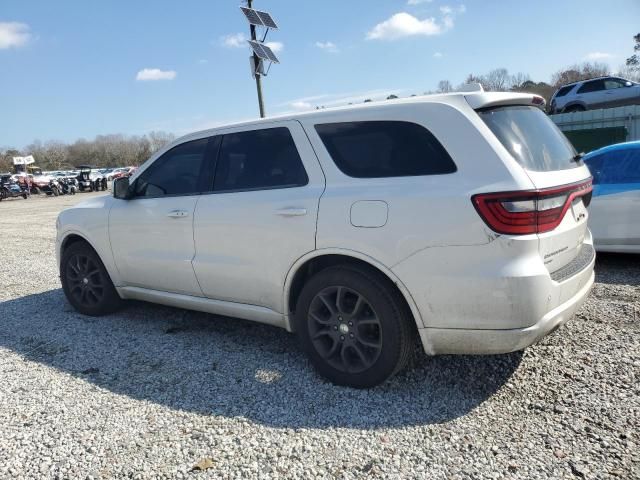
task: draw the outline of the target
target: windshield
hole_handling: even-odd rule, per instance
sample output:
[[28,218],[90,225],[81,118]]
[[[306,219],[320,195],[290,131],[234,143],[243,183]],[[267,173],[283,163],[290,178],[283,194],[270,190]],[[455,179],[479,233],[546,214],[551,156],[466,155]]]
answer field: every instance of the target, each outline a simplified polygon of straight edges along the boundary
[[534,106],[507,106],[479,111],[479,115],[517,162],[526,169],[533,171],[551,171],[567,169],[578,167],[582,164],[575,161],[576,151],[565,136],[547,116],[544,112]]

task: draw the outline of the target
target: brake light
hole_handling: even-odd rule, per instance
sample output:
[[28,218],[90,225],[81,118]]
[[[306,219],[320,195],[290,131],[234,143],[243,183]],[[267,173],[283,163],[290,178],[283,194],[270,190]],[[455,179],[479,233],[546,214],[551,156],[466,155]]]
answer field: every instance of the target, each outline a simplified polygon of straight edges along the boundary
[[488,226],[497,233],[515,235],[519,235],[548,232],[555,229],[561,222],[574,199],[589,195],[592,190],[592,178],[587,181],[554,188],[525,191],[477,194],[472,197],[472,202],[479,214]]

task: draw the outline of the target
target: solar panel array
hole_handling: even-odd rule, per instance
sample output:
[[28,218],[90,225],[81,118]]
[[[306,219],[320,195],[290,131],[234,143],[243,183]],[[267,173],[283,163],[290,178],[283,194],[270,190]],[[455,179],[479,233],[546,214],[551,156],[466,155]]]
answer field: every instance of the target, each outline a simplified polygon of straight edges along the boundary
[[278,59],[270,47],[257,41],[248,41],[248,42],[255,53],[259,58],[268,60],[274,63],[280,63]]
[[269,13],[252,9],[245,7],[240,7],[242,11],[251,25],[262,26],[268,28],[276,29],[279,28]]
[[274,29],[278,29],[277,25],[269,13],[261,11],[256,11],[257,15],[259,16],[263,23],[265,27]]

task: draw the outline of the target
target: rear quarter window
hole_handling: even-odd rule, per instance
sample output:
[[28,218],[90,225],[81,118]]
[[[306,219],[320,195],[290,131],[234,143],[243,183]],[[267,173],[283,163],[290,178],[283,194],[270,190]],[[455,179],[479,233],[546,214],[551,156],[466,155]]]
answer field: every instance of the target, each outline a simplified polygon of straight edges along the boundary
[[359,122],[349,122],[317,124],[315,128],[329,154],[338,168],[346,175],[357,178],[376,178],[433,175],[454,173],[457,169],[454,162],[446,150],[433,134],[423,127],[415,123],[399,121],[363,121]]
[[523,167],[532,171],[551,171],[568,169],[577,167],[582,164],[573,160],[577,152],[565,136],[543,111],[533,106],[507,106],[477,111],[481,118],[516,161]]

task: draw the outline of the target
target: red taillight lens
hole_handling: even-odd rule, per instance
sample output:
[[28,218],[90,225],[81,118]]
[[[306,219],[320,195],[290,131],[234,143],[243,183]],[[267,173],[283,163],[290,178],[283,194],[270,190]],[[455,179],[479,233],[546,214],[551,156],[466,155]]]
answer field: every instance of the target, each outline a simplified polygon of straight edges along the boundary
[[592,178],[587,181],[548,189],[528,191],[490,193],[473,195],[472,201],[477,211],[488,226],[497,233],[515,235],[547,232],[556,228],[561,222],[574,199],[590,194],[592,190]]

